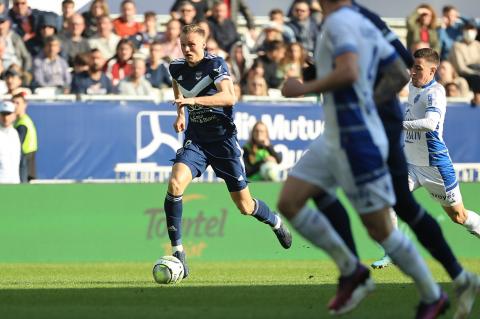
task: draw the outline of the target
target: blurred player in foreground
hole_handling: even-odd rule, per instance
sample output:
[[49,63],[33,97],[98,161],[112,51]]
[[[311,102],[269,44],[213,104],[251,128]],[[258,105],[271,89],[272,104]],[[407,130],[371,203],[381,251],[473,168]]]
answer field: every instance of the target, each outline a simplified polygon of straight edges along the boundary
[[417,311],[417,318],[435,318],[448,307],[448,297],[434,281],[426,265],[413,245],[401,232],[393,228],[389,215],[389,209],[395,202],[391,178],[386,165],[388,142],[373,99],[373,87],[379,65],[396,67],[397,73],[407,75],[394,49],[382,36],[375,26],[351,7],[352,2],[348,0],[321,0],[325,16],[322,32],[319,36],[315,53],[318,80],[302,83],[296,79],[287,80],[283,89],[285,96],[299,96],[309,93],[324,93],[324,108],[326,124],[324,134],[312,143],[309,149],[292,170],[282,190],[278,205],[280,212],[287,217],[298,231],[315,245],[325,250],[333,259],[341,272],[337,293],[329,304],[331,314],[340,314],[352,310],[374,287],[368,269],[359,263],[358,259],[347,247],[322,213],[307,206],[307,201],[326,192],[334,197],[337,186],[341,186],[356,209],[369,233],[390,255],[402,271],[415,281],[422,300]]
[[[197,25],[185,25],[181,35],[181,47],[185,58],[173,60],[168,68],[173,79],[173,86],[178,115],[174,123],[174,129],[178,132],[185,132],[185,139],[183,147],[177,151],[169,183],[164,205],[169,236],[174,256],[181,260],[185,267],[184,278],[189,274],[181,235],[182,197],[185,190],[193,178],[201,176],[210,164],[218,177],[223,178],[232,198],[240,212],[245,215],[251,215],[258,220],[271,226],[282,246],[287,249],[291,246],[292,238],[287,228],[278,215],[271,211],[263,201],[252,198],[247,185],[245,170],[240,147],[236,135],[236,129],[233,119],[233,107],[236,100],[232,81],[225,61],[220,57],[205,53],[205,31]],[[185,108],[188,108],[188,127],[185,118]]]

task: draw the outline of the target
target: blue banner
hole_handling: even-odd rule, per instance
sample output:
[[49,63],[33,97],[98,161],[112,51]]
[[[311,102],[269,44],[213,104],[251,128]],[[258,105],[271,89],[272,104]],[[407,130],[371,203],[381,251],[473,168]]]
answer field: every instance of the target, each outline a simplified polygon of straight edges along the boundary
[[[141,102],[107,102],[45,103],[31,102],[28,110],[37,127],[39,142],[39,148],[37,156],[37,170],[39,179],[114,179],[114,168],[117,163],[128,162],[155,162],[161,166],[169,166],[182,142],[182,135],[174,132],[172,125],[177,112],[171,103],[158,104]],[[238,136],[241,146],[249,137],[249,130],[258,119],[266,123],[275,149],[283,154],[283,166],[288,167],[295,163],[313,139],[324,131],[323,108],[313,104],[288,104],[238,103],[235,108],[235,120],[238,130]],[[445,139],[454,162],[473,162],[480,163],[480,149],[477,145],[480,134],[480,110],[464,105],[457,105],[448,108],[445,124]]]

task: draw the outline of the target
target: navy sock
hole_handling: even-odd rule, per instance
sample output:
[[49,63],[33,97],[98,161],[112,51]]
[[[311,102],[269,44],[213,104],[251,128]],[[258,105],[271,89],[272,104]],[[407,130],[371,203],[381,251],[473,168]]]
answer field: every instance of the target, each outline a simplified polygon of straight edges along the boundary
[[461,273],[463,269],[459,263],[445,239],[438,223],[430,215],[425,213],[421,219],[416,224],[411,226],[415,233],[420,243],[429,251],[432,256],[440,262],[448,273],[452,280],[456,278]]
[[252,215],[254,217],[261,222],[262,222],[271,226],[272,227],[276,226],[279,217],[276,216],[270,209],[265,202],[262,201],[257,199],[254,199],[255,203],[255,207],[254,211]]
[[168,233],[172,246],[177,246],[181,244],[181,226],[183,205],[182,204],[182,195],[175,196],[167,192],[164,203],[164,207],[166,218],[167,227]]
[[349,217],[347,212],[343,206],[336,197],[334,197],[328,194],[323,194],[313,198],[314,202],[316,206],[327,218],[332,226],[343,240],[353,254],[358,257],[356,247],[351,230]]

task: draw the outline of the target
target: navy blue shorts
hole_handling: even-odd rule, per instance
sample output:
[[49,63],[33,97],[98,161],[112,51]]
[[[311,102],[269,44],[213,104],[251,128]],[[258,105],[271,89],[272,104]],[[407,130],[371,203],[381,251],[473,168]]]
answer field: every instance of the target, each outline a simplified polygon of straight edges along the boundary
[[190,168],[193,178],[201,176],[210,164],[217,177],[224,179],[227,185],[229,192],[236,192],[242,190],[247,187],[246,175],[240,146],[236,137],[234,136],[223,141],[219,141],[212,143],[196,143],[189,140],[185,141],[183,147],[178,150],[175,158],[174,163],[183,163]]

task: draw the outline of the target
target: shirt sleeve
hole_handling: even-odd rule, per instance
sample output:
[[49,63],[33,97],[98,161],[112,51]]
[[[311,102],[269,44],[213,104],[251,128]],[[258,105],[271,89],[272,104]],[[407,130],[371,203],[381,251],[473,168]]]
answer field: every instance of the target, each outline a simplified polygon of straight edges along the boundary
[[434,131],[436,128],[441,117],[439,113],[433,112],[429,112],[429,111],[425,113],[425,118],[414,120],[407,121],[403,121],[403,126],[404,130],[411,131]]
[[350,25],[342,22],[337,17],[333,17],[327,21],[327,25],[325,25],[326,32],[326,36],[332,46],[333,56],[335,58],[347,52],[358,53],[358,44],[357,40],[354,36],[349,27]]
[[222,58],[219,57],[212,60],[212,65],[211,67],[209,76],[211,77],[215,84],[220,83],[222,80],[227,79],[231,79],[230,72],[229,73],[228,67],[225,62]]

